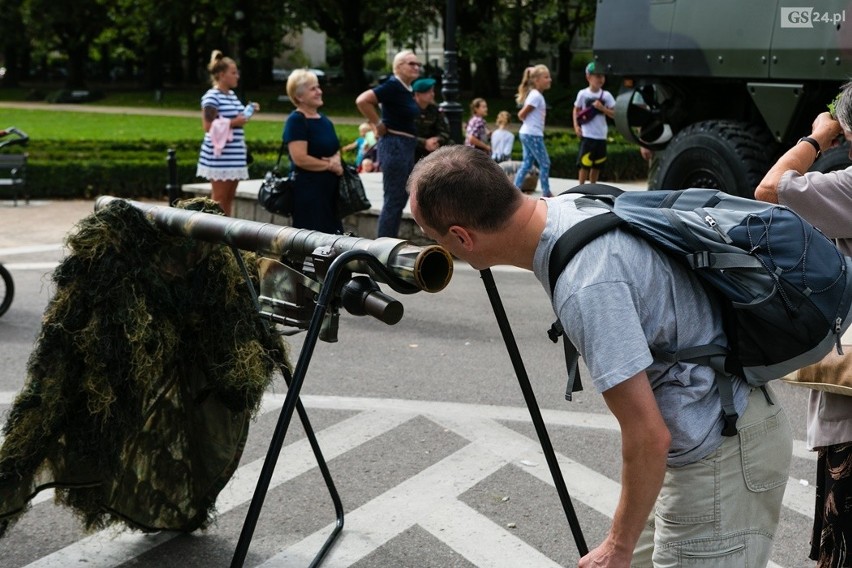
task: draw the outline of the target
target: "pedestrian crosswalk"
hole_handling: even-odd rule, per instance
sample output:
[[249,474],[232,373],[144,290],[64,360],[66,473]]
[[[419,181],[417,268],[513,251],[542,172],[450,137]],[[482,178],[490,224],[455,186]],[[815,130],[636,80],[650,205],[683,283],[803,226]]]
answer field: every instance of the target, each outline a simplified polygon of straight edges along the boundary
[[[361,454],[376,460],[368,447],[391,435],[409,436],[409,443],[384,447],[374,472],[393,471],[395,460],[405,452],[434,453],[417,459],[420,465],[403,479],[371,475],[378,488],[349,506],[346,493],[340,491],[346,511],[344,530],[322,565],[331,568],[392,565],[386,556],[375,557],[384,548],[407,547],[396,542],[415,533],[454,556],[458,566],[547,568],[565,565],[566,556],[576,561],[577,555],[555,492],[548,496],[554,485],[538,442],[517,427],[530,422],[527,408],[409,400],[307,395],[301,398],[309,414],[329,414],[317,430],[318,442],[335,478],[347,478],[334,464],[341,459],[356,468]],[[193,542],[174,533],[143,534],[110,527],[43,554],[37,559],[8,566],[57,567],[84,565],[90,568],[106,568],[123,565],[154,566],[157,551],[172,547],[184,552],[182,566],[207,565],[206,559],[193,563]],[[528,533],[490,515],[469,495],[481,483],[508,470],[526,485],[540,487],[548,510],[540,513],[558,524],[542,526],[537,530],[554,532],[563,542],[556,548],[538,546],[527,538]],[[282,521],[258,537],[258,547],[253,542],[246,565],[270,566],[308,566],[334,526],[334,517],[325,494],[315,486],[316,494],[299,496],[308,511],[310,531],[303,533]],[[219,522],[207,532],[211,538],[222,540],[223,549],[232,551],[263,462],[267,438],[250,434],[247,457],[220,495],[217,504]],[[599,520],[586,537],[592,547],[614,513],[620,490],[620,483],[571,457],[557,455],[573,503]],[[290,486],[299,487],[298,481],[317,467],[306,437],[296,434],[285,445],[275,468],[264,512],[275,515],[281,504],[273,495],[287,495]],[[549,428],[595,430],[606,436],[618,436],[618,423],[608,414],[543,409],[544,419]],[[791,478],[784,502],[786,514],[811,515],[813,488]],[[281,393],[266,395],[256,429],[266,434],[285,401]],[[54,506],[42,501],[27,516],[47,515]],[[0,405],[10,405],[15,393],[1,392]],[[5,540],[21,538],[15,526]],[[229,556],[217,559],[216,566],[231,563]],[[428,436],[439,436],[440,444],[429,444]],[[535,526],[537,512],[523,522]],[[424,566],[422,559],[403,565]],[[798,444],[799,457],[809,458]]]

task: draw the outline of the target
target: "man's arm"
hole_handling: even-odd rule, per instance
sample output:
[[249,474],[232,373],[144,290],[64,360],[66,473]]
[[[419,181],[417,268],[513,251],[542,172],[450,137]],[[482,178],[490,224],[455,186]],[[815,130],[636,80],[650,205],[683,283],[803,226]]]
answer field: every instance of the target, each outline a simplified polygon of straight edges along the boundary
[[361,113],[376,130],[376,134],[379,136],[386,134],[386,127],[381,121],[379,114],[378,107],[379,102],[375,93],[372,89],[368,89],[360,94],[356,99],[356,106]]
[[655,400],[647,375],[644,371],[603,393],[605,402],[619,422],[622,438],[622,489],[610,531],[602,543],[579,561],[579,568],[626,567],[630,565],[633,551],[661,489],[666,469],[666,460],[671,438]]
[[[777,187],[785,172],[792,170],[800,174],[804,174],[816,160],[817,152],[811,143],[804,141],[800,141],[788,150],[767,173],[755,191],[755,199],[771,203],[778,203]],[[822,151],[828,149],[834,140],[841,134],[842,130],[838,122],[832,118],[828,112],[824,112],[815,119],[812,126],[812,131],[809,137],[816,141]]]

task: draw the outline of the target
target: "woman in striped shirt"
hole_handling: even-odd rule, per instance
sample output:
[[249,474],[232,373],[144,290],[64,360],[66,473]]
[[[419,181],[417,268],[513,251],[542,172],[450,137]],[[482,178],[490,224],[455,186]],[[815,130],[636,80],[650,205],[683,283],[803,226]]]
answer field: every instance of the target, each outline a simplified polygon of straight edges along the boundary
[[201,99],[203,126],[205,134],[200,153],[196,175],[210,180],[212,188],[211,198],[219,204],[226,215],[230,215],[239,180],[248,179],[247,154],[243,127],[253,112],[260,109],[257,103],[242,104],[233,91],[239,80],[239,72],[235,61],[223,55],[221,51],[213,50],[208,68],[211,76],[212,88],[207,91]]

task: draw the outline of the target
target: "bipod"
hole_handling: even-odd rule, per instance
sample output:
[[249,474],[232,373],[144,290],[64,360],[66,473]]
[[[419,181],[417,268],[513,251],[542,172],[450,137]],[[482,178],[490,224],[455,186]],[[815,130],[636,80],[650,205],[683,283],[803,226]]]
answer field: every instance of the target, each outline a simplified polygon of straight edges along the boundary
[[554,451],[517,345],[490,269],[484,269],[480,273],[505,344],[544,454],[559,497],[568,521],[576,545],[581,558],[589,552]]
[[[344,513],[342,504],[304,408],[299,399],[299,395],[322,328],[324,317],[339,288],[339,282],[350,275],[345,265],[353,261],[364,261],[372,269],[391,279],[391,287],[398,291],[409,291],[400,284],[394,285],[392,275],[378,259],[367,251],[348,250],[336,256],[330,264],[319,293],[291,380],[287,382],[288,390],[258,480],[231,563],[232,568],[243,566],[254,532],[294,410],[298,412],[334,505],[336,514],[336,524],[323,545],[310,564],[311,568],[319,566],[342,530],[344,523]],[[394,300],[380,293],[372,295],[371,309],[381,313],[381,306]],[[259,311],[260,305],[238,250],[233,249],[251,289],[251,294]]]

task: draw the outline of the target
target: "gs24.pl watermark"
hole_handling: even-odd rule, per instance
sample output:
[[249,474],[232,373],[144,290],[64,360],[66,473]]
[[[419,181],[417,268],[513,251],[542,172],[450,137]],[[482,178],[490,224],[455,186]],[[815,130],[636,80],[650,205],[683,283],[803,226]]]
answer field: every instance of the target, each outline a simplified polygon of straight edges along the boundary
[[785,28],[814,28],[815,25],[822,25],[827,24],[835,26],[846,21],[846,9],[838,12],[820,11],[812,7],[780,7],[780,27]]

